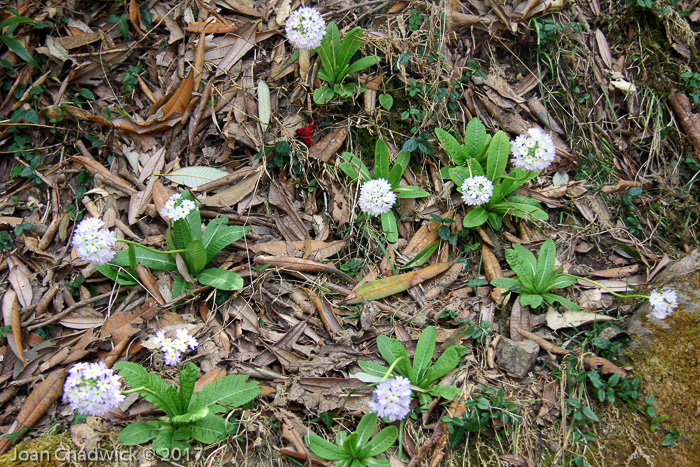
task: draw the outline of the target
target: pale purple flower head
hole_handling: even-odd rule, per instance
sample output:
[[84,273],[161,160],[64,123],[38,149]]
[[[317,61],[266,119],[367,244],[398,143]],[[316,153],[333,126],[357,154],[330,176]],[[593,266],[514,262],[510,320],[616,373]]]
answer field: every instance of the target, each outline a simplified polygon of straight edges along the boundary
[[382,382],[375,389],[369,403],[370,411],[375,413],[391,422],[404,419],[409,413],[412,394],[410,387],[410,380],[404,377],[398,376],[393,379]]
[[291,13],[286,22],[286,33],[288,38],[294,47],[301,49],[309,50],[317,48],[320,44],[326,32],[326,25],[325,21],[317,10],[307,7],[301,7]]
[[542,131],[540,128],[533,128],[528,129],[527,134],[519,135],[512,144],[512,148],[513,158],[512,163],[516,167],[531,171],[539,171],[545,169],[554,161],[555,153],[555,147],[551,135]]
[[359,205],[362,211],[372,216],[380,215],[389,211],[395,204],[397,197],[393,191],[389,182],[385,179],[373,179],[366,182],[362,185],[360,192]]
[[198,344],[196,339],[188,334],[187,330],[183,329],[178,329],[176,332],[176,338],[173,339],[166,337],[164,331],[158,331],[153,341],[154,344],[159,347],[164,357],[164,361],[166,365],[173,366],[180,363],[182,354],[188,350],[194,350]]
[[91,217],[85,219],[78,224],[72,242],[80,258],[91,263],[100,264],[104,264],[113,259],[116,253],[114,246],[117,240],[115,234],[107,229],[103,229],[104,222],[97,218]]
[[651,311],[650,315],[661,320],[665,319],[678,305],[677,294],[675,290],[669,288],[665,288],[660,290],[658,289],[652,292],[649,297],[649,302],[651,307]]
[[97,416],[103,416],[117,407],[123,401],[125,396],[120,391],[121,386],[118,376],[102,362],[97,363],[79,363],[75,365],[68,371],[68,375],[64,384],[64,392],[63,399],[64,403],[68,403],[71,408],[83,414]]
[[166,217],[174,221],[186,218],[192,210],[197,209],[197,205],[194,201],[187,199],[182,199],[182,195],[178,193],[173,195],[169,198],[160,212],[161,216]]
[[462,198],[467,205],[477,206],[487,203],[492,197],[494,188],[492,183],[486,176],[474,176],[465,179],[461,187],[462,193]]

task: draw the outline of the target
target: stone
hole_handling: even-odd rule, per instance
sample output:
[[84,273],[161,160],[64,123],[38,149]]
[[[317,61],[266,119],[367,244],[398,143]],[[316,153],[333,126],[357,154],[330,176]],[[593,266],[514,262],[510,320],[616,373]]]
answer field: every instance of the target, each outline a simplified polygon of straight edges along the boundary
[[517,378],[524,378],[528,374],[538,355],[540,349],[538,344],[532,341],[528,340],[517,342],[507,338],[502,338],[497,350],[496,361],[497,365]]

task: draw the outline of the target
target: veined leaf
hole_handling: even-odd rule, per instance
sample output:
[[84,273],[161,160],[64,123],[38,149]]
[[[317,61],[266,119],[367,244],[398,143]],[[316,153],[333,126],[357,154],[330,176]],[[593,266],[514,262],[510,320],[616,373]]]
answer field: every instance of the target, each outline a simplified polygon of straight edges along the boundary
[[114,367],[132,388],[139,388],[143,387],[153,392],[139,391],[139,394],[145,399],[166,413],[169,417],[173,417],[178,414],[179,405],[172,396],[177,394],[174,386],[168,385],[161,377],[154,373],[149,373],[142,366],[135,363],[124,361],[120,361],[114,364]]
[[551,276],[556,274],[554,271],[554,267],[556,256],[556,247],[553,240],[550,238],[545,241],[541,247],[538,256],[534,284],[534,291],[541,293],[547,292],[546,286],[548,282],[551,282]]
[[191,264],[192,271],[191,272],[195,275],[197,275],[203,270],[207,263],[207,252],[202,242],[198,240],[194,240],[189,243],[186,248],[188,255],[189,261]]
[[375,178],[381,178],[388,181],[390,177],[390,160],[388,147],[385,141],[381,139],[377,139],[375,146],[375,161],[374,174]]
[[217,442],[224,438],[227,432],[226,427],[226,420],[219,416],[213,414],[209,414],[194,421],[189,427],[192,438],[204,444],[212,444]]
[[363,446],[363,448],[360,452],[360,455],[365,458],[369,457],[370,458],[381,454],[392,446],[398,437],[398,429],[394,426],[387,426],[375,435],[370,442]]
[[339,50],[338,51],[337,65],[343,67],[349,64],[350,61],[360,47],[362,40],[363,31],[361,27],[356,27],[348,32],[343,40]]
[[380,215],[382,227],[388,243],[395,243],[398,239],[398,230],[395,216],[392,210],[388,210],[390,211],[383,213]]
[[398,199],[411,198],[420,198],[430,196],[430,193],[422,189],[416,187],[410,186],[399,186],[394,190]]
[[486,177],[490,180],[496,180],[504,174],[510,152],[510,142],[507,135],[503,131],[499,131],[493,136],[486,154],[487,160]]
[[484,153],[488,142],[488,137],[485,126],[483,124],[478,118],[473,118],[469,122],[466,129],[464,146],[465,150],[465,156],[475,158],[480,161]]
[[312,433],[308,433],[305,438],[306,443],[313,453],[324,459],[334,461],[340,461],[350,457],[342,448]]
[[400,180],[408,165],[410,157],[410,153],[400,152],[397,156],[395,163],[391,170],[388,180],[392,187],[393,190],[399,187]]
[[342,74],[339,78],[341,81],[348,75],[357,72],[361,71],[369,67],[377,64],[382,60],[377,56],[367,56],[359,59],[350,65]]
[[445,350],[435,363],[428,371],[427,375],[421,383],[423,388],[427,388],[429,384],[445,375],[458,366],[461,360],[461,357],[465,355],[467,351],[466,347],[457,344],[456,346],[452,346]]
[[440,243],[440,240],[437,240],[423,249],[411,260],[399,269],[406,269],[423,265],[424,263],[428,261],[433,254],[437,249]]
[[400,358],[402,358],[397,364],[395,368],[401,375],[407,378],[412,382],[415,383],[415,376],[407,353],[403,345],[398,340],[390,338],[381,334],[377,339],[377,347],[383,359],[390,365]]
[[373,432],[376,427],[378,420],[376,413],[369,412],[364,415],[358,424],[354,434],[357,434],[356,443],[356,448],[357,452],[360,452],[370,439]]
[[38,63],[34,60],[27,50],[16,40],[6,36],[0,33],[0,42],[4,43],[5,45],[21,59],[38,69],[41,70],[41,68]]
[[361,183],[364,183],[372,178],[368,169],[364,163],[356,156],[347,152],[342,152],[341,157],[348,163],[346,164],[340,163],[340,168],[349,176],[355,180],[359,175],[361,179]]
[[557,302],[561,303],[566,309],[573,311],[579,311],[582,309],[578,305],[570,301],[559,295],[550,293],[546,293],[541,296],[549,303],[553,304]]
[[463,223],[464,227],[471,228],[476,228],[482,225],[486,222],[488,218],[488,214],[486,210],[481,206],[477,206],[471,209],[463,219]]
[[[155,253],[137,247],[135,251],[136,258],[136,262],[151,269],[172,271],[177,273],[177,267],[172,255]],[[129,268],[128,249],[118,251],[110,263],[122,267]]]
[[543,296],[539,294],[523,293],[520,296],[520,302],[521,306],[528,306],[533,309],[537,308],[541,305],[543,300]]
[[537,261],[534,255],[527,249],[520,245],[514,244],[512,250],[505,250],[505,256],[508,263],[518,276],[518,280],[522,283],[526,290],[534,291],[534,284],[537,265]]
[[196,188],[199,186],[224,177],[230,174],[223,170],[211,167],[199,166],[191,166],[179,169],[164,176],[170,181],[192,188]]
[[435,133],[440,143],[442,143],[445,150],[452,159],[455,164],[459,166],[463,165],[465,163],[466,159],[463,146],[458,142],[456,138],[446,131],[440,128],[436,128]]
[[117,441],[123,445],[127,446],[131,446],[145,443],[150,441],[156,437],[161,429],[163,422],[159,421],[152,421],[148,422],[139,422],[128,425],[123,429],[122,429],[117,438]]
[[359,361],[358,363],[360,367],[367,375],[381,379],[386,375],[388,368],[381,365],[377,363],[368,361]]
[[248,375],[229,375],[218,379],[205,387],[202,391],[194,393],[190,402],[189,410],[194,411],[204,407],[209,407],[211,413],[218,413],[231,411],[231,407],[238,407],[251,401],[262,392],[262,388],[258,385],[257,381],[253,381],[246,383],[248,379]]
[[428,326],[423,330],[417,343],[412,364],[415,377],[418,383],[422,382],[432,362],[433,355],[435,351],[436,339],[436,333],[434,327]]
[[200,283],[204,285],[208,285],[220,290],[230,291],[237,290],[243,287],[243,280],[240,275],[235,272],[218,268],[209,268],[203,270],[197,278]]

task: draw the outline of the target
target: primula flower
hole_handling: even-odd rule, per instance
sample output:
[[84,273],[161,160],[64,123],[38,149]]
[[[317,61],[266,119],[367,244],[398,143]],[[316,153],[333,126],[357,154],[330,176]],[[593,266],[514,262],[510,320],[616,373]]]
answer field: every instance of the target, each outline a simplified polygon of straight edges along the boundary
[[462,198],[466,204],[476,206],[484,204],[488,202],[493,194],[493,184],[486,176],[474,176],[465,179],[461,187],[462,191]]
[[178,329],[176,332],[176,338],[172,339],[165,337],[165,332],[161,331],[157,332],[153,342],[163,352],[165,365],[173,366],[181,362],[181,355],[189,349],[194,350],[198,344],[196,339],[188,334],[188,332],[184,329]]
[[512,163],[516,167],[531,171],[539,171],[545,169],[553,162],[555,155],[555,147],[551,136],[538,128],[529,128],[526,134],[518,136],[512,144],[513,159]]
[[654,290],[649,297],[649,302],[651,306],[651,315],[656,318],[662,320],[666,318],[678,305],[677,296],[676,291],[669,288],[666,288],[661,290]]
[[69,370],[64,386],[64,394],[63,399],[64,403],[68,403],[71,408],[83,414],[97,416],[103,416],[118,406],[123,401],[125,396],[120,391],[121,386],[118,376],[102,362],[98,363],[78,363]]
[[168,200],[160,212],[161,216],[169,218],[174,221],[186,218],[192,210],[197,208],[196,204],[194,201],[186,199],[182,199],[181,194],[173,194]]
[[326,32],[326,25],[325,21],[317,10],[307,7],[302,7],[292,12],[286,22],[286,33],[288,38],[294,47],[304,50],[309,50],[317,48],[320,44]]
[[79,257],[86,261],[97,264],[104,264],[113,259],[116,252],[114,248],[116,241],[116,237],[113,232],[106,229],[102,229],[104,222],[100,219],[91,217],[85,219],[78,224],[72,242],[75,247]]
[[410,411],[410,405],[412,394],[410,387],[410,380],[404,377],[398,376],[396,378],[382,382],[375,389],[369,403],[371,411],[391,422],[404,419]]
[[384,179],[373,179],[364,183],[361,188],[359,201],[359,205],[363,212],[373,216],[380,215],[389,211],[395,203],[397,198],[395,193],[392,191],[390,183]]

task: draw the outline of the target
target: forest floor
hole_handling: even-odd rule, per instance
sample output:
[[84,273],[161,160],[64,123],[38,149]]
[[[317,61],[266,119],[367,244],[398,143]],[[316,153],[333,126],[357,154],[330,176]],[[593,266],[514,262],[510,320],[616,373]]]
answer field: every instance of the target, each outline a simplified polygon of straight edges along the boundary
[[[489,284],[496,277],[514,278],[504,252],[519,244],[537,254],[546,239],[555,241],[557,266],[619,292],[649,293],[662,270],[698,247],[700,194],[696,187],[700,161],[700,74],[697,41],[700,0],[470,1],[432,2],[321,0],[312,5],[345,36],[357,25],[364,31],[357,56],[378,56],[378,63],[344,79],[351,91],[320,105],[313,100],[321,59],[313,54],[305,82],[283,27],[298,0],[110,1],[48,0],[0,5],[0,223],[3,335],[0,341],[0,417],[2,465],[18,465],[16,441],[24,438],[21,452],[117,450],[117,433],[130,423],[162,416],[151,404],[133,395],[103,419],[75,415],[61,399],[66,370],[79,361],[135,361],[172,383],[178,376],[152,349],[155,332],[187,328],[200,345],[185,357],[199,369],[198,390],[226,374],[245,374],[263,386],[260,396],[232,413],[238,430],[219,443],[196,446],[196,456],[156,460],[145,456],[150,444],[133,447],[141,465],[334,465],[312,454],[303,438],[310,432],[333,441],[337,432],[352,432],[367,409],[373,387],[360,380],[359,360],[386,365],[377,349],[377,336],[396,338],[413,358],[418,339],[429,325],[436,329],[437,356],[451,345],[466,346],[459,365],[438,382],[459,389],[459,397],[419,407],[417,398],[387,456],[392,465],[692,465],[699,441],[658,406],[694,412],[699,399],[664,401],[646,385],[645,372],[626,356],[627,326],[645,300],[617,298],[585,279],[558,293],[581,306],[583,313],[573,316],[559,305],[530,310]],[[249,232],[213,258],[214,266],[238,273],[244,280],[240,290],[221,291],[193,280],[192,294],[173,294],[174,281],[180,272],[140,268],[138,285],[118,285],[77,256],[71,243],[78,220],[98,216],[120,238],[165,250],[169,224],[159,214],[169,195],[191,189],[205,221],[224,216],[230,225],[250,227]],[[492,136],[503,130],[511,141],[534,126],[552,134],[556,148],[555,163],[516,192],[539,202],[548,221],[504,216],[501,226],[462,227],[468,208],[442,169],[454,164],[434,131],[439,127],[463,143],[467,123],[477,117]],[[341,169],[342,153],[352,153],[373,169],[376,140],[386,141],[392,162],[403,149],[411,158],[400,183],[428,191],[428,197],[398,200],[396,238],[389,241],[378,218],[363,217],[358,205],[359,184]],[[348,304],[358,285],[392,276],[391,294],[379,297],[360,292],[357,304]],[[697,349],[697,321],[686,320]]]

